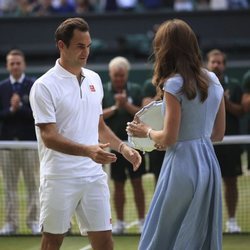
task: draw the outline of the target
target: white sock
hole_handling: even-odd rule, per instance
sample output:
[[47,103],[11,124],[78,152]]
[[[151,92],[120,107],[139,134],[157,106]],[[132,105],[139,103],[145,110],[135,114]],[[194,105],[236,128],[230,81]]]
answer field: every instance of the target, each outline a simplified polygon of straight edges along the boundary
[[236,218],[234,217],[230,217],[228,220],[229,222],[234,223],[236,222]]

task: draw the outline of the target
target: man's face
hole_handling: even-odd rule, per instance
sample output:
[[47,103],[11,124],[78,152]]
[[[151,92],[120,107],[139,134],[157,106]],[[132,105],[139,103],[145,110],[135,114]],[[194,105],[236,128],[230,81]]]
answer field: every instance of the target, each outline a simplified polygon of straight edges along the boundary
[[89,32],[83,32],[79,30],[74,30],[73,36],[70,42],[69,47],[65,47],[67,46],[61,41],[60,49],[61,55],[65,61],[67,61],[70,66],[73,67],[82,67],[86,65],[90,50],[91,42],[91,38]]
[[110,69],[109,74],[112,84],[115,88],[120,89],[125,87],[128,77],[128,72],[125,68],[119,67],[114,67]]
[[225,70],[224,57],[221,55],[212,55],[208,60],[207,65],[207,69],[213,72],[218,76],[216,77],[221,77],[223,74]]
[[24,73],[26,66],[25,62],[23,57],[19,55],[8,55],[6,60],[6,65],[7,69],[12,76],[16,79],[20,78],[22,74],[23,73]]

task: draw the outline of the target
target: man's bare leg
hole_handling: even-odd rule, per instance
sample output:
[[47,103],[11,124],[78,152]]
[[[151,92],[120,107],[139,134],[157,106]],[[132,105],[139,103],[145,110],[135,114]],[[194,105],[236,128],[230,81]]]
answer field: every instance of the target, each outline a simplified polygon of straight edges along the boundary
[[107,231],[93,232],[88,232],[88,237],[92,246],[93,250],[113,250],[113,243],[111,230]]
[[41,250],[59,250],[62,244],[64,238],[64,234],[54,234],[43,232],[42,236],[41,245]]

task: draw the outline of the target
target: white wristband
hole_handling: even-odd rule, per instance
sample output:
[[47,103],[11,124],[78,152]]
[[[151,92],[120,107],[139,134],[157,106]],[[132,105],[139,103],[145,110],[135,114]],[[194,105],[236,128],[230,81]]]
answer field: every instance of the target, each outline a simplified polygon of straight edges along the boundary
[[121,142],[118,147],[117,151],[120,153],[121,153],[123,147],[126,143],[125,142]]
[[110,107],[111,112],[112,111],[116,111],[117,109],[118,108],[114,105]]
[[152,139],[151,137],[150,134],[152,130],[152,128],[149,128],[147,132],[147,136],[151,141]]

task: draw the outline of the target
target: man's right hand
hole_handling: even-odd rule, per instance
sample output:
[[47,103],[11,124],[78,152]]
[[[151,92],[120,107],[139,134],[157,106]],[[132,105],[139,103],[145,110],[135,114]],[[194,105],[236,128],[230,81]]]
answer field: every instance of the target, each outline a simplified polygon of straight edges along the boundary
[[87,155],[89,157],[94,161],[101,164],[108,164],[116,161],[117,159],[116,155],[105,150],[104,149],[109,147],[109,143],[104,143],[106,144],[99,143],[101,144],[90,146],[88,146],[88,150]]

